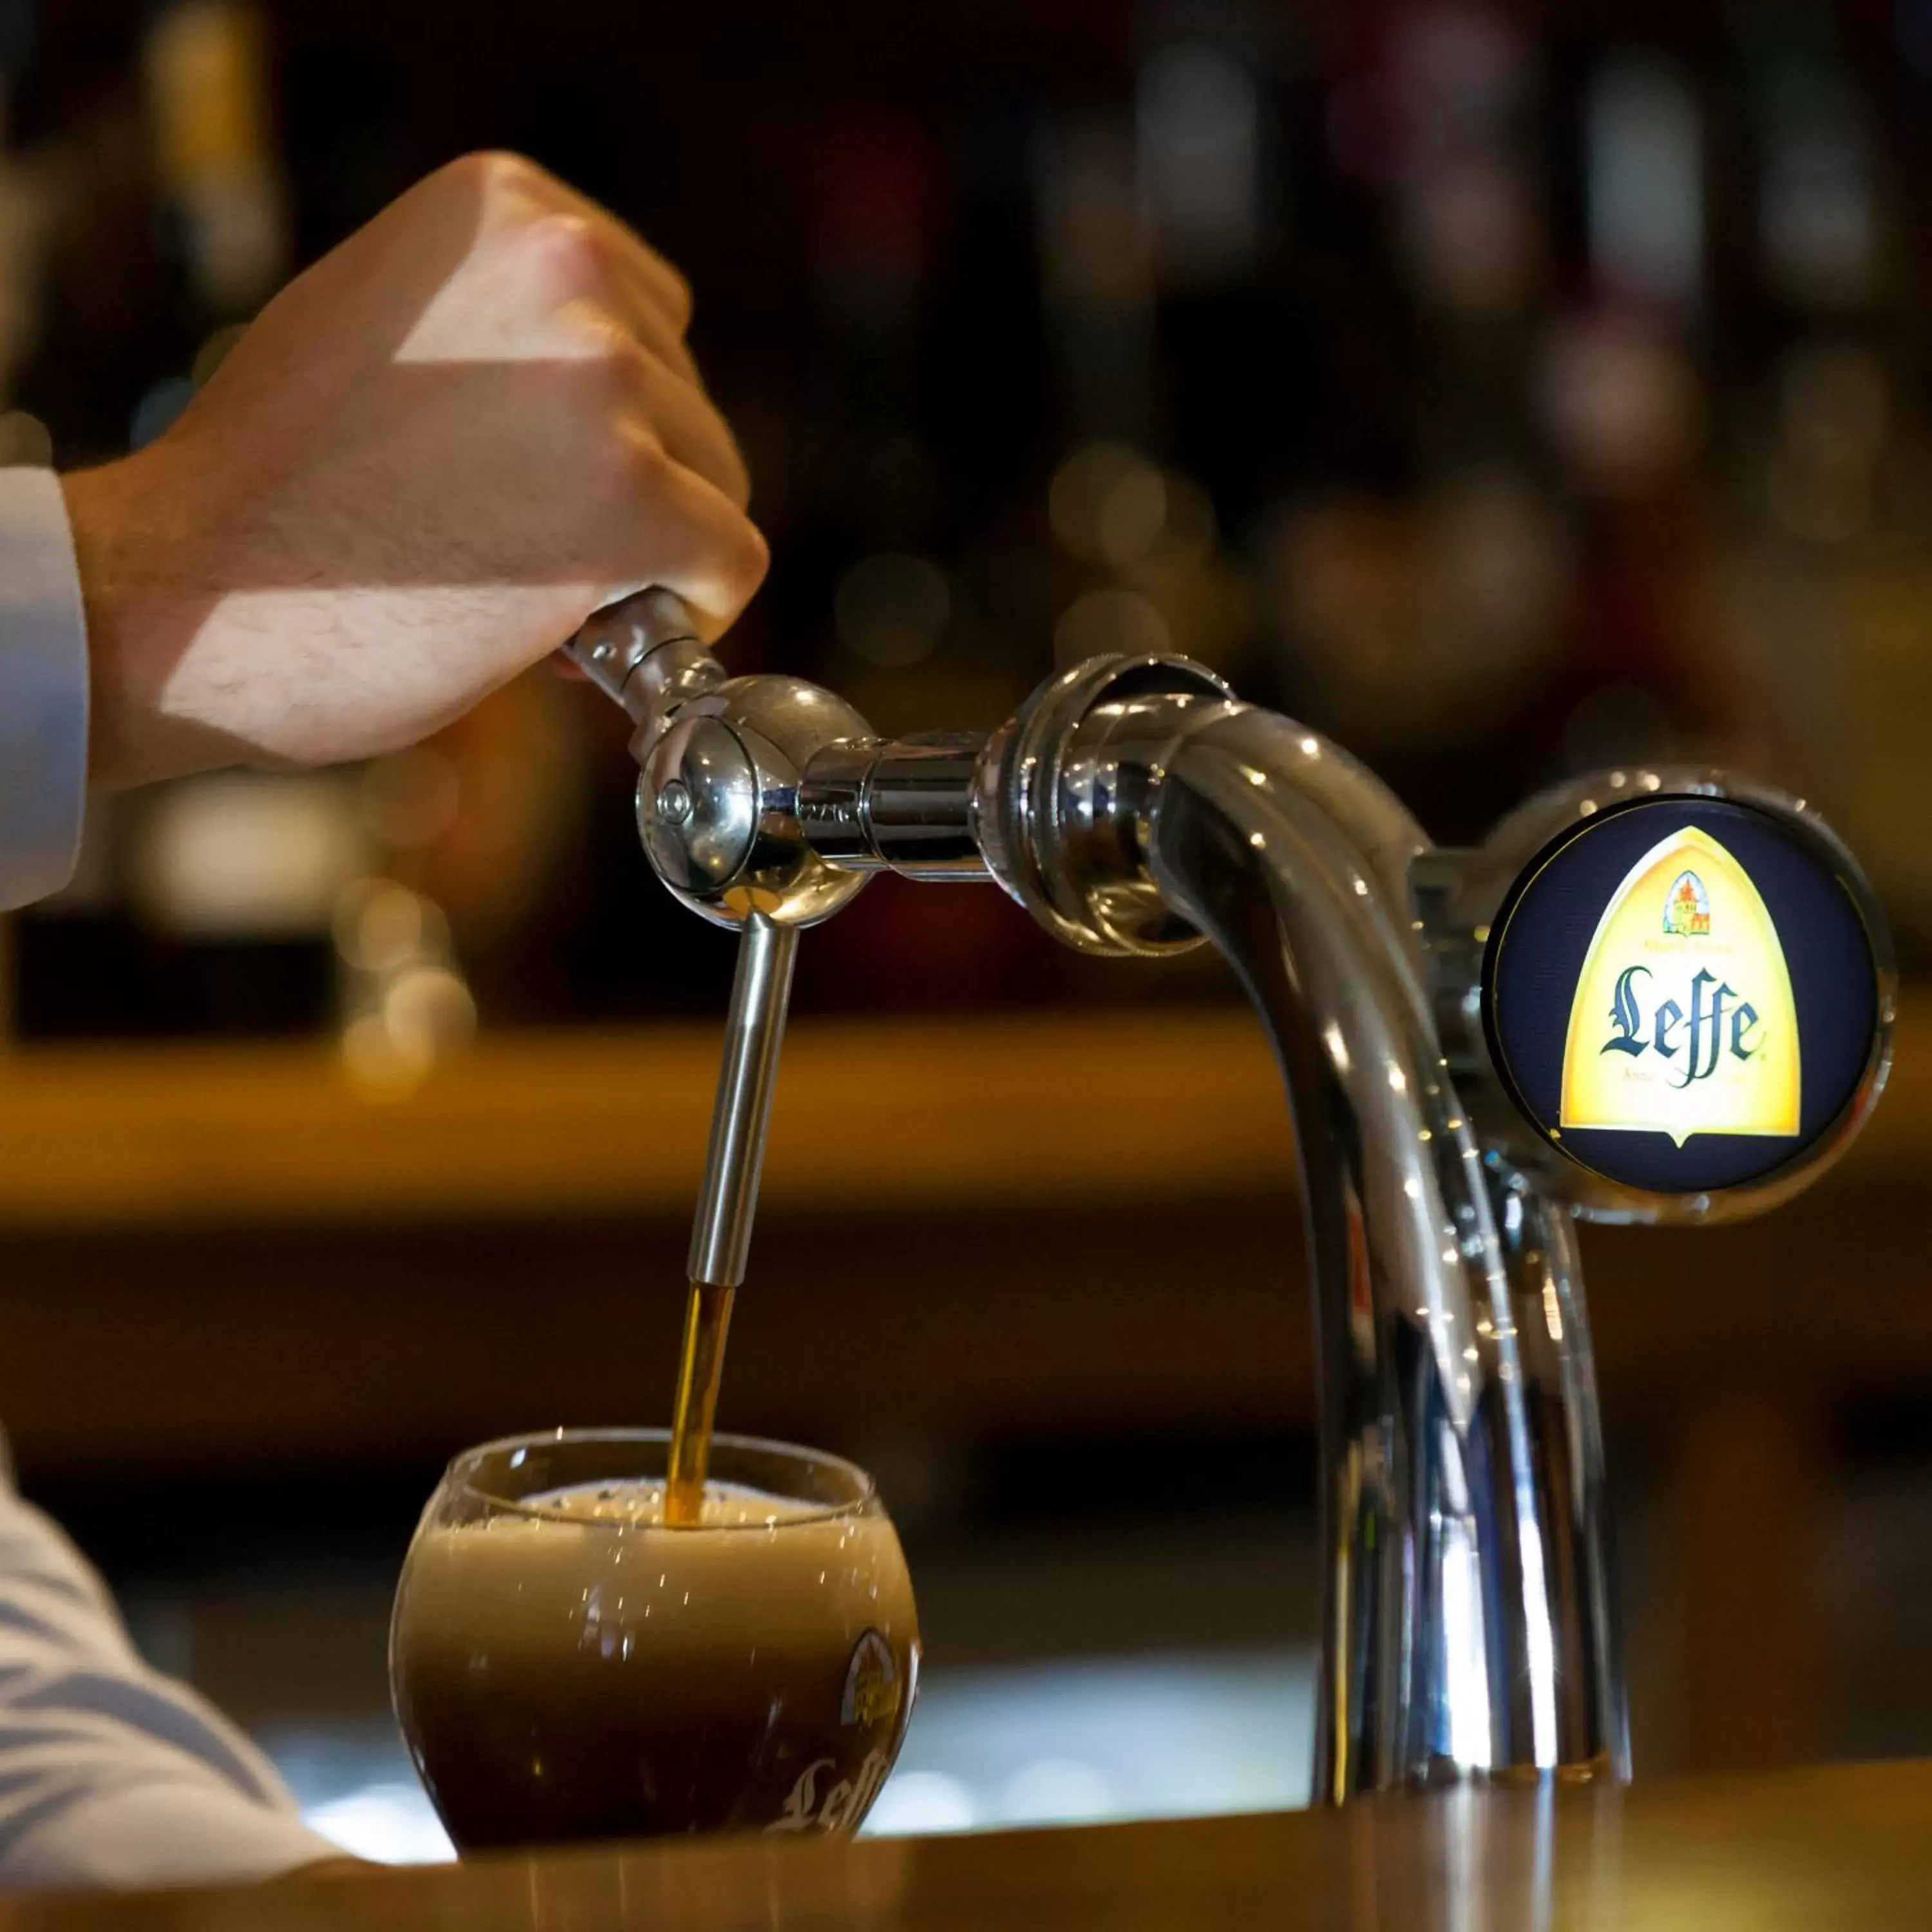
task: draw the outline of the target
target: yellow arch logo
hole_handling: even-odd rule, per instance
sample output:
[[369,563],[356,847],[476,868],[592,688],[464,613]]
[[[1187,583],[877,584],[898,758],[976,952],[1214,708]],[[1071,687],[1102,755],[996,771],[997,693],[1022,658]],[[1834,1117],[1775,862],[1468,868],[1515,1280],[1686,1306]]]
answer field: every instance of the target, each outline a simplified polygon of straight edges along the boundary
[[1574,994],[1563,1062],[1559,1127],[1666,1132],[1681,1147],[1695,1132],[1787,1137],[1798,1132],[1802,1076],[1796,1017],[1786,964],[1776,929],[1749,874],[1718,839],[1688,826],[1655,845],[1627,874],[1599,920]]

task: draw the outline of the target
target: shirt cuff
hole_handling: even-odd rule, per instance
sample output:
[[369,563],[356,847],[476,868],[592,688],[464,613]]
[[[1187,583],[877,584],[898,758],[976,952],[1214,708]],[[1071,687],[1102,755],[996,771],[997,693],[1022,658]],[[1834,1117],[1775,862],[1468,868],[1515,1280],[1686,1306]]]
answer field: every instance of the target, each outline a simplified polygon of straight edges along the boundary
[[88,725],[88,678],[85,620],[78,570],[63,493],[50,470],[0,467],[0,911],[14,909],[58,890],[70,881],[76,864],[85,809]]

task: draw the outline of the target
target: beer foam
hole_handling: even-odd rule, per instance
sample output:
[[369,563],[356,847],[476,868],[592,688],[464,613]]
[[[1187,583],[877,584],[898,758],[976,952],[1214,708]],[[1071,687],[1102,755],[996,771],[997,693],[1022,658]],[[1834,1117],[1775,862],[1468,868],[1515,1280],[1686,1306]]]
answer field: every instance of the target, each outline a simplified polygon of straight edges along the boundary
[[794,1642],[851,1644],[868,1626],[909,1632],[915,1628],[910,1581],[892,1523],[878,1508],[838,1511],[725,1484],[707,1484],[704,1519],[695,1526],[664,1524],[662,1482],[578,1485],[532,1496],[523,1508],[422,1532],[412,1550],[398,1610],[402,1622],[426,1640],[550,1650],[572,1622],[594,1627],[599,1647],[606,1638],[660,1655]]
[[[574,1485],[533,1494],[521,1501],[520,1508],[578,1522],[614,1523],[628,1527],[664,1527],[665,1486],[662,1482],[626,1481]],[[706,1484],[700,1521],[697,1525],[680,1525],[677,1529],[772,1527],[856,1514],[856,1510],[772,1494],[744,1485],[710,1480]]]

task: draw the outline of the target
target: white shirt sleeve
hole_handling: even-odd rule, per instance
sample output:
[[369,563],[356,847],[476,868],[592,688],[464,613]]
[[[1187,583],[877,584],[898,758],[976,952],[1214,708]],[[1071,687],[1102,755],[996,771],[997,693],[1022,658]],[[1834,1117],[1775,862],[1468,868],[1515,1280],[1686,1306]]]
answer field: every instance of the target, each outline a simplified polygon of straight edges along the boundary
[[[0,1886],[150,1886],[266,1878],[341,1853],[328,1841],[306,1830],[269,1765],[242,1736],[188,1690],[148,1668],[138,1657],[100,1580],[55,1525],[14,1493],[0,1440]],[[72,875],[84,812],[88,735],[88,668],[83,607],[64,496],[51,471],[0,467],[0,911],[58,891]]]
[[83,816],[87,767],[88,681],[85,621],[78,573],[63,494],[52,471],[26,467],[0,467],[0,912],[21,906],[62,889],[74,872]]
[[243,1736],[192,1693],[140,1661],[99,1579],[52,1522],[17,1498],[0,1466],[0,1887],[149,1886],[264,1879],[341,1854],[340,1848],[304,1827],[272,1768]]

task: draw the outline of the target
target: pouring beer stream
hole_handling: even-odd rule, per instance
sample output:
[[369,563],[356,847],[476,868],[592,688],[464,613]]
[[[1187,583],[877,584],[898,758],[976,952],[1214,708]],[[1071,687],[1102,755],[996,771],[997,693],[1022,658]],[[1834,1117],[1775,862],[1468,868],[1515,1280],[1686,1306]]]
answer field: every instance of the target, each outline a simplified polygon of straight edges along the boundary
[[[638,727],[632,749],[643,766],[668,736],[675,741],[649,800],[639,793],[639,824],[658,872],[688,903],[741,932],[722,1061],[688,1261],[687,1304],[674,1396],[664,1508],[666,1525],[691,1528],[702,1522],[710,1444],[735,1293],[744,1280],[800,927],[836,910],[862,880],[841,892],[807,868],[758,850],[763,813],[753,788],[758,774],[740,736],[698,705],[728,683],[699,638],[686,607],[670,592],[652,589],[600,614],[565,647],[565,655],[628,712]],[[777,746],[759,740],[768,764],[782,758]]]
[[1322,1800],[1468,1780],[1628,1777],[1630,1760],[1593,1362],[1574,1223],[1580,1218],[1694,1224],[1774,1207],[1834,1161],[1870,1115],[1889,1065],[1896,977],[1883,915],[1855,859],[1805,802],[1720,771],[1672,766],[1594,774],[1528,800],[1472,850],[1438,850],[1394,794],[1343,750],[1298,723],[1242,704],[1214,674],[1181,657],[1098,657],[1048,680],[997,731],[885,740],[835,694],[790,676],[728,677],[668,592],[650,590],[598,615],[566,652],[634,721],[638,831],[659,878],[692,910],[742,934],[724,1061],[693,1250],[672,1489],[680,1520],[703,1503],[704,1457],[733,1291],[742,1280],[796,938],[885,870],[922,880],[993,880],[1062,943],[1094,954],[1150,957],[1212,941],[1254,1004],[1281,1070],[1294,1125],[1315,1306],[1324,1583],[1314,1786]]
[[754,913],[746,922],[734,977],[724,1053],[688,1269],[690,1286],[674,1399],[664,1508],[667,1525],[688,1526],[701,1522],[709,1450],[735,1291],[744,1277],[796,952],[797,932]]

